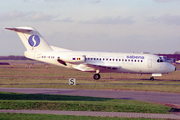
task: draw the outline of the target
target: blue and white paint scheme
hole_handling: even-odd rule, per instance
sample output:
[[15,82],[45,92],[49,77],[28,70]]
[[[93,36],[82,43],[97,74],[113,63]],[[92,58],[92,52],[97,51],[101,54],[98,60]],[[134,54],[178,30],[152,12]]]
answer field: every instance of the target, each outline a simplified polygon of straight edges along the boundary
[[27,50],[24,53],[27,58],[30,58],[35,60],[60,66],[68,68],[76,69],[81,71],[88,72],[95,72],[93,78],[96,80],[100,79],[100,73],[116,72],[117,73],[126,73],[147,74],[152,74],[151,80],[154,80],[153,76],[162,76],[162,74],[170,73],[176,70],[175,66],[165,61],[160,57],[156,55],[148,54],[125,53],[109,52],[96,52],[78,51],[74,51],[49,45],[44,39],[38,32],[36,29],[29,27],[17,27],[15,28],[7,28],[5,29],[11,30],[17,32]]
[[36,35],[31,35],[28,40],[30,46],[35,47],[37,47],[40,43],[40,38]]

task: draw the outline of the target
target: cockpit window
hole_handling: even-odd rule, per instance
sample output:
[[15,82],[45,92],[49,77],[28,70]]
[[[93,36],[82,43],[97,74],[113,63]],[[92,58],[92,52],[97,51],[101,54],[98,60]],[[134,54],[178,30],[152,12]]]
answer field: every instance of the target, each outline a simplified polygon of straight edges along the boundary
[[164,62],[162,58],[160,56],[159,59],[158,58],[157,62]]

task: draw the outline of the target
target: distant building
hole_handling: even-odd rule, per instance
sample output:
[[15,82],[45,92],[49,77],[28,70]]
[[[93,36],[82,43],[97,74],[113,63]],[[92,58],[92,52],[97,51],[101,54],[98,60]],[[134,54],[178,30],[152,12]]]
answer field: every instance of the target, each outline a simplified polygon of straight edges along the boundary
[[180,54],[155,54],[158,55],[164,58],[167,62],[172,63],[177,63],[175,62],[180,60]]

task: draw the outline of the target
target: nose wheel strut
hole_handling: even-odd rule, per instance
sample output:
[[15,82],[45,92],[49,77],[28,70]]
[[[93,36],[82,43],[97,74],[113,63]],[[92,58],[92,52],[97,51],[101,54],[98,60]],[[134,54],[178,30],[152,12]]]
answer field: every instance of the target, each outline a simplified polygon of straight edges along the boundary
[[153,81],[154,81],[154,77],[151,77],[150,80]]

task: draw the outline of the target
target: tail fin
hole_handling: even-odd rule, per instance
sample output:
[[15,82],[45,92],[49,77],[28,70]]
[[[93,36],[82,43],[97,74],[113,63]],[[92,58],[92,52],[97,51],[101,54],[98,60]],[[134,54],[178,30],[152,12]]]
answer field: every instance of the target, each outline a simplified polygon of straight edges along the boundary
[[29,51],[53,51],[49,44],[47,43],[39,33],[38,31],[33,28],[29,27],[18,27],[14,28],[4,28],[10,30],[17,32],[22,41],[25,46],[28,52]]

